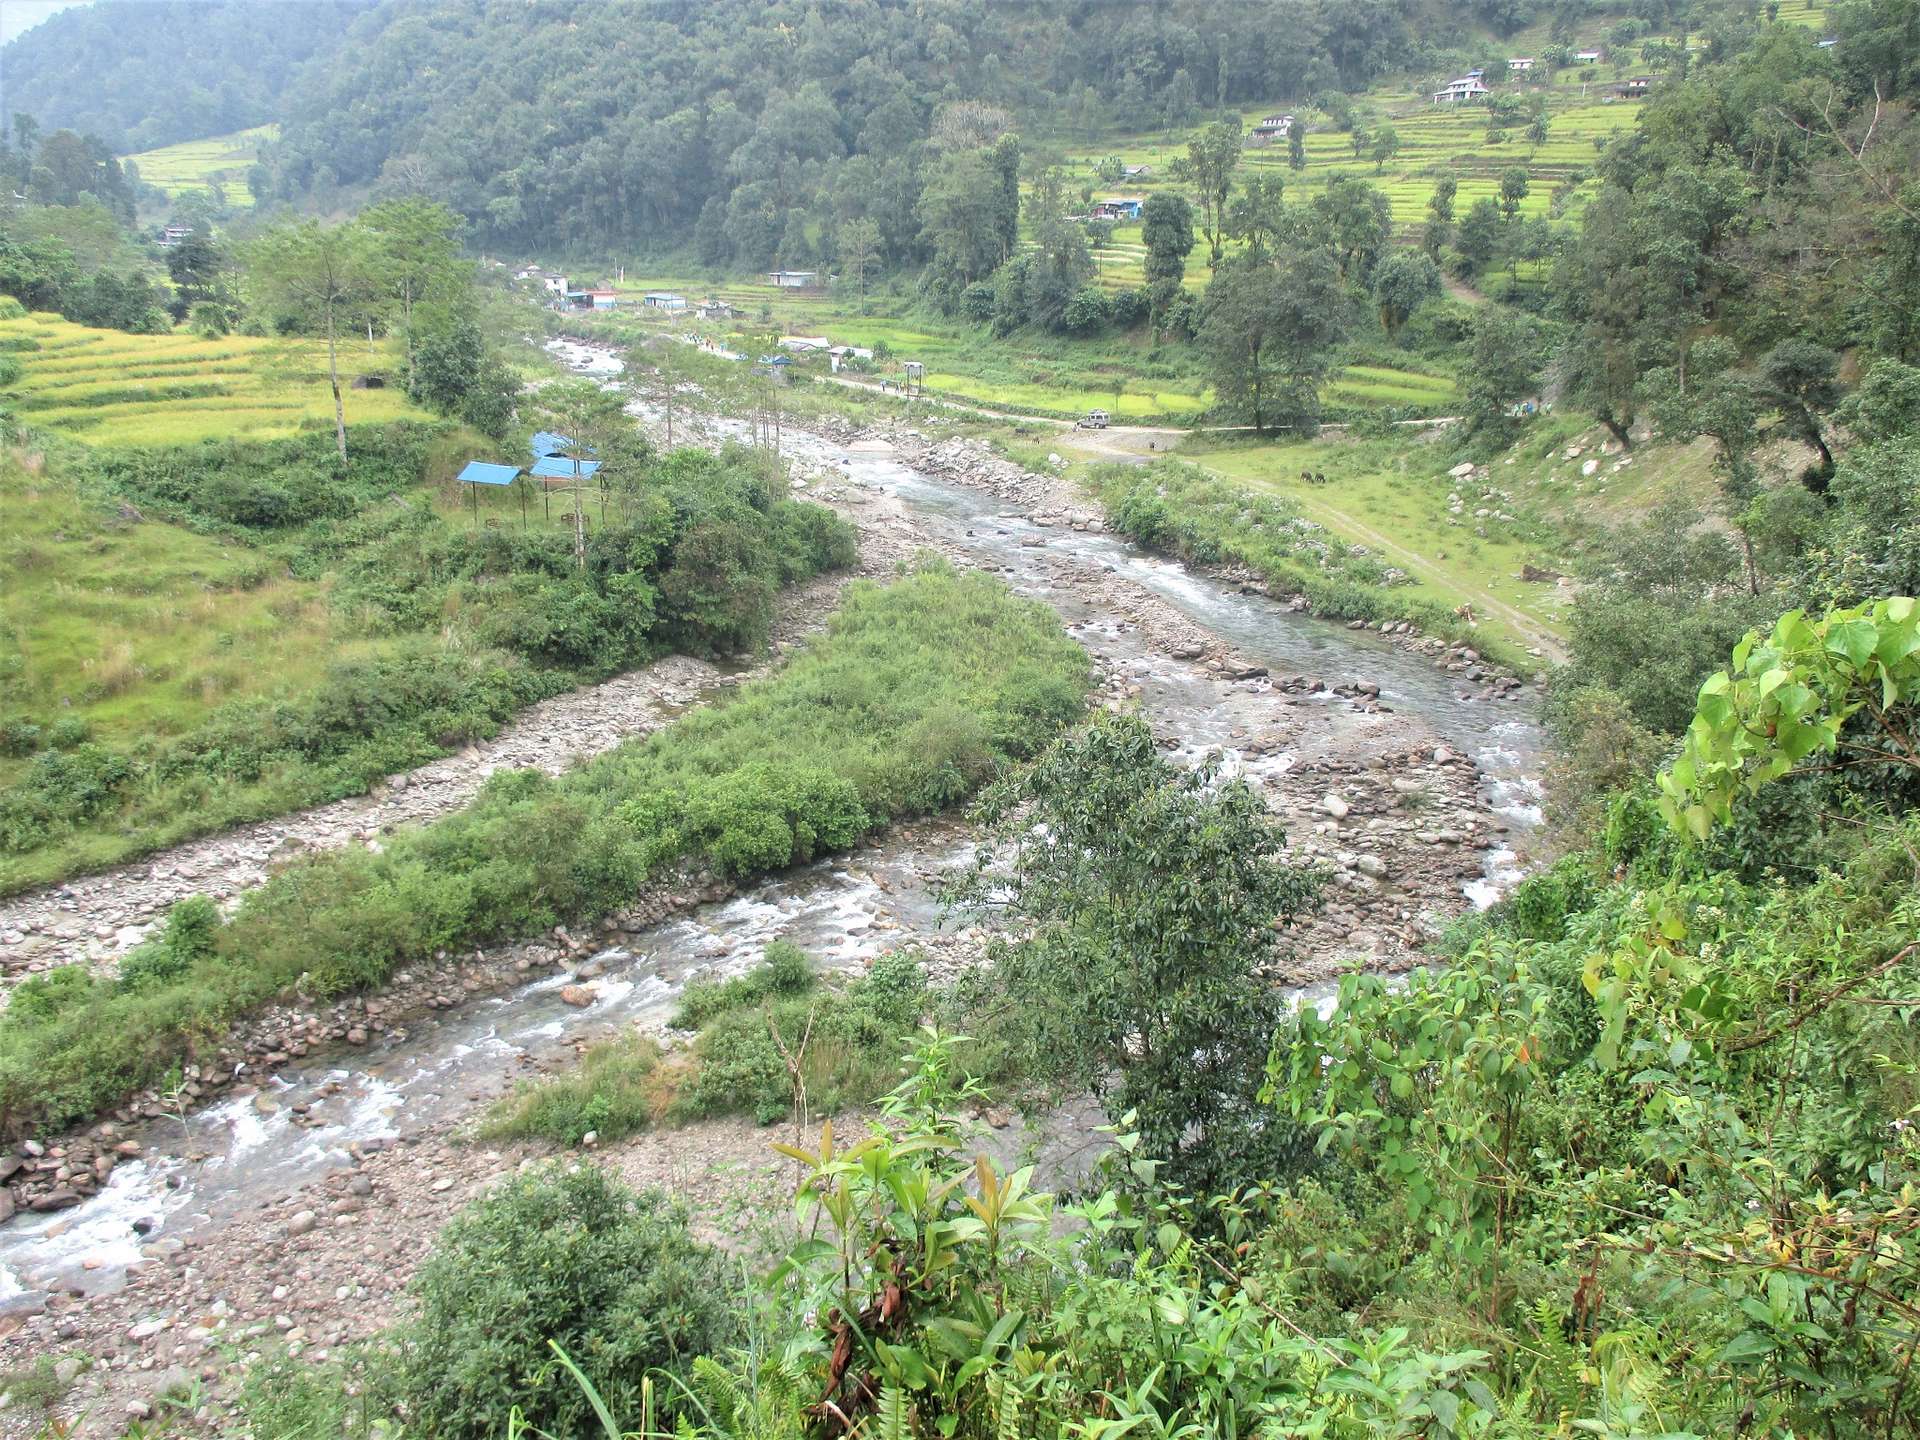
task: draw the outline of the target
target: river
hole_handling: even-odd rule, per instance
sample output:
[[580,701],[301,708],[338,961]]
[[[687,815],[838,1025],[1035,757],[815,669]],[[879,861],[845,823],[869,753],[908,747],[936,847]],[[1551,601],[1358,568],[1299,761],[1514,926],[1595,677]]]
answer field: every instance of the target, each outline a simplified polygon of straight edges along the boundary
[[[131,1131],[144,1153],[119,1165],[101,1192],[65,1213],[19,1216],[0,1230],[0,1311],[54,1289],[90,1292],[114,1287],[148,1247],[209,1234],[230,1218],[288,1193],[328,1167],[348,1165],[347,1147],[448,1129],[536,1061],[551,1060],[583,1036],[666,1017],[686,979],[748,969],[774,938],[794,939],[823,965],[849,969],[943,923],[932,886],[940,871],[966,858],[967,839],[953,826],[928,826],[761,883],[733,899],[699,907],[594,958],[590,1006],[570,1007],[559,994],[570,978],[560,973],[394,1030],[362,1049],[283,1068],[259,1090]],[[1538,825],[1543,735],[1527,704],[1473,698],[1428,659],[1374,635],[1316,619],[1148,555],[1109,535],[1036,525],[992,496],[912,469],[882,447],[789,431],[783,447],[815,473],[826,471],[904,508],[928,538],[1000,574],[1015,590],[1047,600],[1079,639],[1138,686],[1143,713],[1188,756],[1219,750],[1232,770],[1287,766],[1291,756],[1243,753],[1232,698],[1164,660],[1139,632],[1060,579],[1063,564],[1104,569],[1144,587],[1241,655],[1272,670],[1377,682],[1382,703],[1424,722],[1437,737],[1476,760],[1489,807],[1519,834]],[[1516,876],[1514,851],[1497,847],[1466,891],[1475,905],[1489,904]],[[570,355],[586,374],[614,374],[618,358],[577,348]],[[1347,703],[1328,697],[1314,716],[1331,730],[1349,722]]]

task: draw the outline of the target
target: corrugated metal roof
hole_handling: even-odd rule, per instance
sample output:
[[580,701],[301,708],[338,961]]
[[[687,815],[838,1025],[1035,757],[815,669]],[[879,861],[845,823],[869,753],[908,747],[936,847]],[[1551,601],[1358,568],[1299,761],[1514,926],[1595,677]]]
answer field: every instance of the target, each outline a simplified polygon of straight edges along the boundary
[[477,461],[469,461],[456,478],[465,483],[501,486],[512,484],[521,472],[518,466]]
[[576,472],[574,460],[563,456],[546,456],[536,461],[530,472],[535,477],[546,479],[572,479],[577,475],[583,478],[592,476],[600,466],[600,461],[580,460]]

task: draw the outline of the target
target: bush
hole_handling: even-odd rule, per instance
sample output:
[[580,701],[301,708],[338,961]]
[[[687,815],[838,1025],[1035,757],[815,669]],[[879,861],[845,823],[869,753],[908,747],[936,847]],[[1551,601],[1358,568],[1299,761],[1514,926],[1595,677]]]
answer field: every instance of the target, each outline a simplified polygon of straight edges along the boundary
[[[729,1268],[718,1251],[692,1240],[685,1212],[656,1193],[634,1194],[596,1167],[549,1167],[519,1176],[470,1206],[446,1228],[411,1287],[419,1315],[402,1333],[397,1388],[412,1425],[443,1440],[488,1440],[506,1433],[516,1408],[526,1426],[560,1436],[587,1434],[596,1426],[588,1399],[559,1365],[548,1342],[558,1345],[580,1368],[616,1416],[639,1414],[641,1386],[656,1368],[684,1378],[694,1357],[721,1349],[736,1336]],[[658,1391],[670,1416],[675,1410],[673,1386]]]
[[1113,308],[1104,291],[1089,285],[1076,292],[1066,305],[1062,318],[1063,327],[1071,334],[1082,336],[1092,335],[1104,329],[1113,320]]
[[43,732],[40,726],[24,718],[14,717],[0,722],[0,754],[12,758],[20,758],[34,753],[42,744]]

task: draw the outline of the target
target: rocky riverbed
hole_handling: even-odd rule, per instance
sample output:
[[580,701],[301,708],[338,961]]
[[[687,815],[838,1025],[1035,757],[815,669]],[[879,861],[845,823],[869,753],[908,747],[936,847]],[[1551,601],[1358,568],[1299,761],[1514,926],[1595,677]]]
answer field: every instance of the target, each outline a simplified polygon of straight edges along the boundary
[[[359,1082],[362,1054],[402,1055],[415,1038],[458,1023],[493,995],[547,993],[588,1020],[659,1027],[659,1011],[615,1011],[607,955],[641,966],[667,918],[697,911],[713,933],[695,952],[720,972],[752,962],[762,940],[728,941],[733,916],[708,878],[686,874],[660,886],[602,929],[454,956],[380,994],[317,1007],[289,1004],[249,1021],[169,1095],[147,1095],[92,1130],[15,1153],[7,1193],[67,1262],[57,1282],[0,1299],[0,1369],[50,1354],[84,1366],[66,1408],[105,1434],[185,1393],[215,1428],[240,1364],[277,1342],[323,1352],[385,1324],[432,1235],[465,1198],[519,1166],[532,1152],[459,1143],[454,1131],[523,1072],[566,1063],[588,1028],[540,1048],[528,1043],[436,1090],[431,1110],[402,1104],[373,1137],[352,1135],[335,1114]],[[1356,670],[1368,653],[1331,650],[1326,668],[1281,668],[1243,651],[1166,596],[1175,576],[1125,574],[1117,550],[1075,543],[1101,534],[1101,520],[1049,476],[1031,476],[973,445],[893,431],[794,437],[796,481],[860,527],[865,571],[882,575],[919,549],[1002,572],[1020,589],[1046,597],[1096,659],[1101,703],[1142,709],[1171,753],[1209,755],[1264,787],[1298,855],[1328,871],[1328,906],[1300,930],[1283,981],[1321,980],[1355,964],[1400,969],[1456,914],[1513,835],[1468,747],[1393,702],[1392,686]],[[594,743],[644,733],[724,681],[718,673],[673,661],[524,716],[492,749],[439,762],[372,796],[162,855],[107,881],[27,898],[8,929],[47,937],[24,966],[68,956],[109,965],[170,900],[201,889],[230,898],[265,874],[291,834],[303,848],[360,842],[455,807],[498,764],[571,764],[550,742],[568,701],[598,707]],[[632,1180],[685,1194],[716,1233],[740,1233],[786,1194],[762,1130],[734,1122],[652,1134],[601,1153]],[[217,1096],[239,1130],[269,1118],[281,1137],[309,1139],[314,1158],[247,1190],[245,1207],[215,1203],[246,1146],[196,1159],[165,1138]],[[1459,650],[1420,653],[1472,714],[1499,709],[1518,688]],[[181,1210],[109,1205],[116,1167],[150,1166],[168,1148],[167,1184],[196,1191]],[[780,633],[787,644],[823,619],[837,591],[825,583],[787,599]],[[991,497],[1001,511],[939,512],[906,469]],[[885,857],[962,855],[964,837],[937,825],[895,837]],[[982,936],[968,931],[932,934],[936,968],[947,973],[976,959]],[[932,860],[886,881],[886,903],[911,920],[931,872]],[[869,930],[841,963],[866,964],[889,937]],[[1259,624],[1274,624],[1288,606],[1251,596]],[[38,1423],[0,1409],[0,1428],[15,1434]]]

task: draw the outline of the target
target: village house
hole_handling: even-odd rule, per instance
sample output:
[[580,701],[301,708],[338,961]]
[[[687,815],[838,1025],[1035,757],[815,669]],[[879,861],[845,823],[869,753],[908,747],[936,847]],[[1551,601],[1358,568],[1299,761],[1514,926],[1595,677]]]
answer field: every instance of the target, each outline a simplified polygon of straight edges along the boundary
[[190,238],[193,232],[193,226],[182,224],[169,224],[162,230],[160,243],[163,248],[173,248]]
[[1599,64],[1603,58],[1603,51],[1596,49],[1585,49],[1576,52],[1574,56],[1575,62],[1582,65]]
[[769,283],[779,288],[811,288],[816,285],[818,271],[783,270],[768,272]]
[[1272,114],[1261,119],[1253,128],[1251,132],[1253,143],[1260,145],[1270,144],[1289,135],[1295,118],[1292,114]]
[[642,308],[671,314],[683,313],[688,307],[688,302],[685,296],[675,292],[661,291],[648,291],[642,295]]
[[1632,78],[1621,83],[1615,87],[1616,93],[1626,98],[1641,98],[1647,95],[1651,89],[1653,82],[1651,77],[1642,76]]
[[776,343],[779,348],[800,353],[829,350],[831,346],[830,340],[825,337],[796,336],[781,336]]
[[1509,72],[1520,73],[1530,72],[1534,68],[1535,62],[1534,57],[1514,57],[1507,61]]
[[1131,165],[1123,165],[1123,179],[1142,179],[1151,173],[1151,165],[1143,163]]
[[714,297],[709,297],[698,304],[696,312],[697,319],[713,321],[730,320],[739,317],[741,313],[737,308],[728,302]]
[[590,308],[597,311],[609,311],[617,308],[618,302],[617,292],[611,289],[595,288],[585,292],[590,304]]
[[1139,197],[1120,197],[1096,202],[1091,209],[1091,218],[1121,221],[1136,221],[1140,219],[1144,200]]
[[1487,95],[1490,91],[1477,73],[1454,80],[1441,90],[1433,93],[1432,101],[1435,105],[1471,102]]
[[539,276],[540,282],[546,292],[556,297],[565,298],[569,292],[568,278],[563,274],[551,272],[541,272]]

